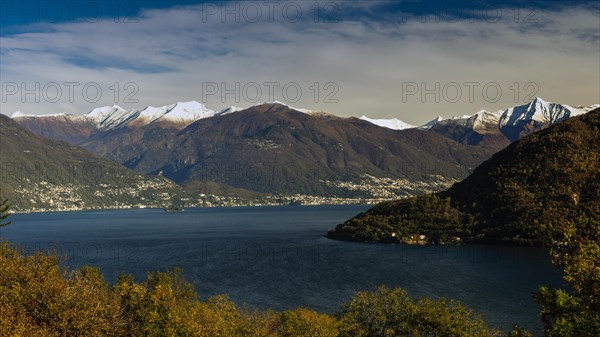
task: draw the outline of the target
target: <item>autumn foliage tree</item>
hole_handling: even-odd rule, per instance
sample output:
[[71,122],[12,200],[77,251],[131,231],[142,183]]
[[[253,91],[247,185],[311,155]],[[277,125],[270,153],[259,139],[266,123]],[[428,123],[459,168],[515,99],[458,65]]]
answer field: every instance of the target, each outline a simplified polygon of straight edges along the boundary
[[385,287],[381,287],[371,292],[359,292],[342,308],[341,319],[342,332],[340,336],[349,337],[370,337],[379,336],[383,337],[418,336],[457,337],[482,337],[499,336],[499,332],[490,329],[478,315],[464,306],[461,302],[442,298],[435,300],[425,298],[417,300],[411,299],[404,290],[398,288],[392,289]]
[[600,222],[581,217],[576,225],[571,223],[568,227],[563,241],[552,250],[553,262],[564,269],[565,274],[564,278],[569,284],[571,291],[560,289],[551,289],[544,286],[539,289],[534,298],[542,307],[541,315],[545,325],[545,337],[565,337],[569,336],[590,337],[600,336]]

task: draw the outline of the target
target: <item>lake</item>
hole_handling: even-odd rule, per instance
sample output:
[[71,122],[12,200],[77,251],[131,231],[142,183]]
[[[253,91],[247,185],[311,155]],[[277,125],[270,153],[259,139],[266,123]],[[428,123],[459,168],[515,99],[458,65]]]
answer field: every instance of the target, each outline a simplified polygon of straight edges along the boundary
[[324,312],[334,312],[358,290],[372,289],[381,284],[404,288],[414,297],[447,297],[460,300],[480,313],[491,326],[508,329],[516,322],[525,327],[539,331],[542,325],[537,315],[539,308],[531,296],[539,285],[562,286],[561,271],[551,265],[548,252],[541,248],[486,246],[414,246],[354,243],[329,240],[322,235],[337,224],[370,206],[301,206],[210,208],[187,209],[183,212],[165,212],[159,209],[147,209],[18,214],[10,216],[13,224],[0,230],[0,238],[21,244],[23,251],[39,249],[54,250],[63,255],[67,266],[91,265],[99,267],[110,282],[121,272],[133,274],[139,282],[150,271],[160,271],[177,266],[182,268],[187,279],[193,282],[202,299],[215,294],[228,294],[235,302],[279,310],[305,306]]

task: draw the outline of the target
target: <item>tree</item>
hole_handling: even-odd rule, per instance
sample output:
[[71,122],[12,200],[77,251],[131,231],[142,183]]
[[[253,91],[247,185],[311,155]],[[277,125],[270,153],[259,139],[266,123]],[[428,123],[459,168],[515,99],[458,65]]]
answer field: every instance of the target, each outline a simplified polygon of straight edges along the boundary
[[25,257],[7,242],[0,242],[0,294],[0,325],[3,336],[120,336],[124,336],[119,300],[104,281],[98,269],[86,267],[68,273],[60,267],[57,256],[39,252]]
[[348,337],[379,337],[412,336],[461,337],[486,337],[497,336],[498,332],[488,328],[482,319],[472,311],[468,309],[460,302],[443,298],[436,300],[426,299],[412,300],[406,292],[400,288],[392,289],[385,287],[380,287],[372,292],[358,292],[351,301],[343,306],[341,316],[342,332],[339,336]]
[[9,204],[8,199],[3,199],[1,195],[1,188],[0,191],[0,227],[6,226],[12,223],[10,221],[6,222],[5,223],[6,218],[10,215],[8,211],[9,211],[10,207],[10,202]]
[[293,310],[285,311],[281,314],[279,331],[282,337],[337,337],[339,333],[338,327],[339,323],[335,318],[325,314],[319,314],[312,310],[303,308]]
[[541,315],[545,325],[544,332],[546,337],[565,337],[569,336],[588,337],[595,337],[600,336],[600,222],[581,217],[576,225],[571,223],[567,226],[563,241],[555,246],[552,250],[553,263],[563,268],[565,273],[564,279],[568,282],[571,292],[561,289],[550,289],[544,286],[540,287],[539,291],[535,294],[534,299],[542,306]]

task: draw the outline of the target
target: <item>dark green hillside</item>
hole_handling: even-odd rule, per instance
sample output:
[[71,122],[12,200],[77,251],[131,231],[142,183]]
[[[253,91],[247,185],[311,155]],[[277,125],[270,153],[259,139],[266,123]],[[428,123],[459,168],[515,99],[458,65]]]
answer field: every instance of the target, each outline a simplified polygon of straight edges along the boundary
[[148,177],[125,168],[120,165],[63,142],[43,138],[28,131],[8,117],[0,114],[0,187],[5,196],[11,200],[13,210],[18,211],[70,210],[77,209],[112,208],[135,206],[147,206],[162,207],[170,204],[171,199],[176,195],[179,199],[186,198],[182,188],[167,179],[160,177]]
[[390,202],[382,203],[336,227],[328,236],[335,239],[376,242],[397,242],[417,234],[426,236],[426,241],[484,242],[522,244],[542,244],[554,239],[560,239],[563,224],[582,215],[595,220],[600,219],[600,108],[583,115],[570,119],[521,139],[493,156],[478,167],[470,176],[443,192]]

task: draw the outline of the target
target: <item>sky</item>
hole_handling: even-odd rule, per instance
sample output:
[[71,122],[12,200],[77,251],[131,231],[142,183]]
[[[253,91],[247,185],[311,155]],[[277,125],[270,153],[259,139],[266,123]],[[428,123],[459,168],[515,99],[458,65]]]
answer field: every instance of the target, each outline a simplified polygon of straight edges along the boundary
[[279,1],[134,1],[121,0],[17,1],[5,0],[0,3],[0,81],[2,85],[0,112],[9,116],[17,110],[27,114],[71,113],[82,114],[100,106],[117,105],[127,109],[162,106],[178,102],[196,100],[215,110],[230,106],[246,107],[263,102],[279,101],[295,107],[332,112],[341,116],[368,116],[374,118],[397,118],[412,124],[422,124],[439,115],[448,117],[474,113],[482,109],[494,111],[522,104],[541,96],[544,100],[574,106],[600,103],[600,4],[583,1]]

